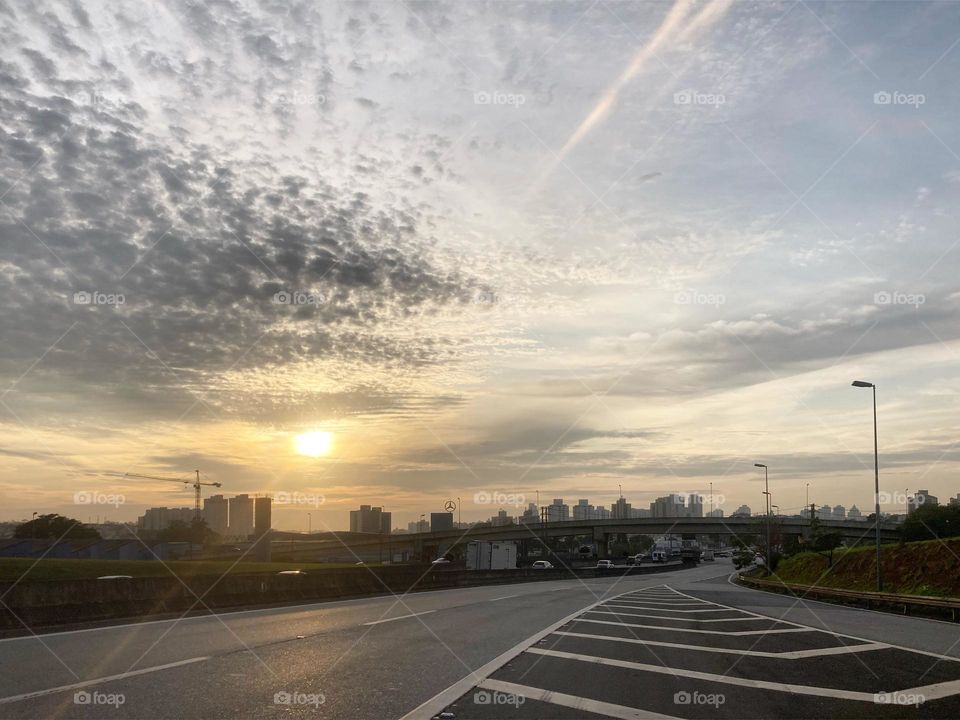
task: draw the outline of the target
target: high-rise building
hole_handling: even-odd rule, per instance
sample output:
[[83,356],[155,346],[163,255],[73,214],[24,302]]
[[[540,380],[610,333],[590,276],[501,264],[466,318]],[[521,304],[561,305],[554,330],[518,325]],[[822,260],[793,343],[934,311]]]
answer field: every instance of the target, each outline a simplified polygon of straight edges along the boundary
[[636,519],[647,518],[651,517],[651,512],[649,509],[641,508],[631,508],[629,517]]
[[555,498],[551,504],[552,505],[547,506],[547,518],[548,522],[562,522],[570,519],[570,515],[569,506],[564,503],[562,498]]
[[907,510],[908,514],[911,513],[919,507],[924,506],[937,506],[939,502],[938,498],[929,494],[928,490],[922,489],[917,491],[913,497],[908,498],[907,504],[908,508]]
[[254,501],[254,532],[258,538],[268,532],[272,526],[272,498],[268,497],[256,497]]
[[434,532],[454,529],[453,512],[432,512],[430,515],[430,521],[431,531]]
[[350,532],[367,533],[390,534],[392,526],[392,513],[383,511],[382,507],[372,507],[368,505],[361,505],[359,510],[350,511]]
[[147,531],[158,531],[166,529],[174,522],[182,522],[188,525],[192,522],[195,516],[195,512],[194,508],[176,508],[157,507],[147,509],[144,515],[138,518],[137,524],[139,529]]
[[410,533],[429,532],[430,529],[428,521],[424,519],[420,519],[420,520],[409,522],[407,526],[407,532]]
[[[683,497],[677,494],[670,494],[656,499],[650,506],[651,516],[656,518],[685,517],[687,510],[685,506]],[[700,511],[702,516],[702,501]]]
[[689,517],[700,518],[704,516],[703,511],[703,496],[696,493],[693,493],[688,496],[688,502],[686,516]]
[[856,505],[852,505],[847,514],[847,518],[853,520],[858,520],[862,518],[862,513]]
[[595,510],[594,506],[590,504],[588,499],[579,499],[577,503],[573,508],[573,520],[590,520],[595,519]]
[[846,519],[846,508],[841,505],[836,505],[833,509],[833,518],[837,520],[841,520]]
[[594,509],[594,515],[592,519],[600,520],[604,520],[611,519],[612,515],[611,510],[601,506],[596,506]]
[[958,493],[958,495],[954,497],[950,498],[949,503],[950,506],[960,505],[960,493]]
[[620,497],[616,502],[611,505],[611,519],[629,519],[631,516],[632,505],[626,501],[624,497]]
[[705,517],[712,518],[724,518],[724,511],[719,508],[715,509],[707,512]]
[[229,505],[228,501],[222,494],[218,494],[205,498],[203,504],[203,517],[206,522],[208,528],[214,532],[224,537],[228,535],[229,523]]
[[539,511],[535,503],[529,503],[526,510],[522,514],[520,518],[521,524],[537,524],[540,520]]
[[242,494],[229,498],[228,503],[229,516],[228,535],[232,537],[245,539],[254,533],[254,499],[246,494]]
[[736,511],[731,514],[731,517],[752,517],[752,511],[750,507],[744,504],[738,507]]
[[509,516],[506,511],[501,509],[499,510],[497,515],[491,518],[491,524],[494,526],[504,526],[513,524],[513,518]]

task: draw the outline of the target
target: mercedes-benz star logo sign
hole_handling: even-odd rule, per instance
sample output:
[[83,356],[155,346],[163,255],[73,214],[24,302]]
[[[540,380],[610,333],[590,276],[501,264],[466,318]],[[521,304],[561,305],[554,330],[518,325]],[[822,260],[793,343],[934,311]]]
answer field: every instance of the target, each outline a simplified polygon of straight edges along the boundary
[[451,500],[452,501],[447,501],[444,506],[446,511],[451,512],[455,510],[456,508],[456,504],[455,502]]

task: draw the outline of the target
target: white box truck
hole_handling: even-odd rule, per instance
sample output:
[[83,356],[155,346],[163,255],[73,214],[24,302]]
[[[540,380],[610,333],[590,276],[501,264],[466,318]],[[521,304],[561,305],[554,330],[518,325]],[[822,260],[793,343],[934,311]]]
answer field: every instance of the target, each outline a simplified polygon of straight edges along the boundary
[[467,545],[466,560],[466,570],[493,570],[516,569],[517,555],[517,547],[515,542],[471,542]]

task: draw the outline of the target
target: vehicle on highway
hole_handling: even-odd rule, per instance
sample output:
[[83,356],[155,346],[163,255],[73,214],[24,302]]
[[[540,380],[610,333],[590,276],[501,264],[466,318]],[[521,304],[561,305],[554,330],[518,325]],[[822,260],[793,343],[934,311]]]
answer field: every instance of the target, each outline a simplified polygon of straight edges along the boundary
[[714,551],[710,550],[703,550],[701,554],[701,561],[715,561],[715,555]]
[[552,569],[555,567],[549,561],[543,560],[537,560],[532,564],[532,569]]
[[301,570],[285,570],[277,572],[277,575],[290,576],[305,576],[308,574]]
[[609,569],[615,567],[613,562],[609,560],[598,560],[595,568],[604,568]]
[[651,554],[651,558],[652,562],[659,563],[667,561],[668,555],[667,551],[663,550],[654,550]]
[[106,575],[97,577],[98,580],[115,580],[128,579],[132,579],[132,576],[128,575]]
[[431,564],[435,565],[439,565],[450,564],[450,560],[444,557],[440,557],[434,560],[433,560]]

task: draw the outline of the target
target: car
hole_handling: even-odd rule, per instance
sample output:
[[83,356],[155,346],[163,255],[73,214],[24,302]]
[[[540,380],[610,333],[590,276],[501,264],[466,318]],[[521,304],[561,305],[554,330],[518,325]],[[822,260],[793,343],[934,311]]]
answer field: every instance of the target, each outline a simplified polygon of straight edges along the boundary
[[106,575],[97,577],[97,580],[121,580],[132,579],[132,576],[128,575]]
[[532,564],[532,569],[552,569],[555,567],[549,561],[543,560],[537,560]]
[[433,560],[431,564],[435,565],[448,564],[452,561],[444,557],[440,557],[434,560]]
[[714,551],[710,550],[703,550],[701,556],[701,560],[706,561],[715,561],[715,555]]
[[651,554],[652,561],[656,563],[663,562],[667,562],[667,552],[663,550],[654,550]]
[[610,569],[614,567],[614,563],[609,560],[598,560],[595,568],[601,569],[605,568],[606,569]]
[[294,570],[283,570],[278,572],[277,575],[284,576],[305,576],[308,574],[301,570],[298,569]]

